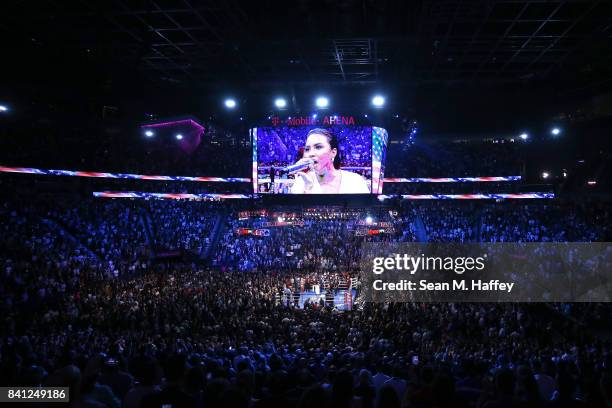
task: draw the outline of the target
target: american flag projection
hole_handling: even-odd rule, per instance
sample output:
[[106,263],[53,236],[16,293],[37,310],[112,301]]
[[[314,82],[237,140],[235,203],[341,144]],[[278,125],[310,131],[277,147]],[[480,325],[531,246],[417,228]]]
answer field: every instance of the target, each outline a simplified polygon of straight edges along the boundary
[[382,192],[384,177],[384,166],[386,154],[386,150],[388,139],[388,133],[385,129],[377,127],[372,127],[372,193],[377,194],[381,194]]
[[258,161],[257,140],[257,128],[252,128],[254,129],[250,129],[252,144],[253,148],[252,153],[253,151],[252,160],[252,176],[253,190],[256,194],[258,191],[258,166],[257,159]]

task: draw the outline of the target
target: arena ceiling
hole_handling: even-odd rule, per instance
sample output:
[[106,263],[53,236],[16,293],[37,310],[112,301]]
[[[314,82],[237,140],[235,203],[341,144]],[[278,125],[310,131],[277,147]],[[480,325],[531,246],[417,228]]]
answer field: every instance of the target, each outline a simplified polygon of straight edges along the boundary
[[610,47],[612,31],[612,1],[507,1],[303,0],[296,1],[178,0],[133,1],[123,0],[42,0],[34,3],[24,0],[4,2],[0,28],[12,43],[17,58],[28,59],[42,50],[49,59],[72,61],[79,58],[91,61],[103,69],[136,73],[152,81],[174,84],[215,84],[221,81],[259,85],[283,83],[355,84],[398,83],[414,84],[448,82],[467,83],[481,82],[506,83],[537,81],[578,81],[593,87],[611,78],[612,54]]

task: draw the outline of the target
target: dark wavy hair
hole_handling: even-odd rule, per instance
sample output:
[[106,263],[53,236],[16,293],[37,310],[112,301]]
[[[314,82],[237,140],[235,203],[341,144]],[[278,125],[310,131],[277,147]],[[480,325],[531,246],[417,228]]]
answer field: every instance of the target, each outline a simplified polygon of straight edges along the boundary
[[326,137],[331,149],[336,149],[337,151],[333,164],[335,169],[340,169],[341,165],[341,155],[338,140],[336,136],[327,129],[321,128],[317,128],[310,130],[306,136],[306,140],[311,134],[318,134],[322,135]]

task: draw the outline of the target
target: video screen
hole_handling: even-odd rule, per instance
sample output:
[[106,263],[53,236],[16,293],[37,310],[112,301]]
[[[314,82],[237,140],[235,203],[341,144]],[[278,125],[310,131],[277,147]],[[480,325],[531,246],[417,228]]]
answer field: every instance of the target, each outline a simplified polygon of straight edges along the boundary
[[[310,126],[282,126],[250,129],[253,142],[253,183],[255,192],[265,194],[363,194],[378,193],[380,188],[379,183],[381,176],[381,155],[376,153],[378,163],[373,165],[373,144],[381,144],[374,139],[375,133],[373,126],[336,126],[332,127]],[[376,172],[373,184],[373,168]],[[386,131],[381,129],[384,133],[386,142]]]

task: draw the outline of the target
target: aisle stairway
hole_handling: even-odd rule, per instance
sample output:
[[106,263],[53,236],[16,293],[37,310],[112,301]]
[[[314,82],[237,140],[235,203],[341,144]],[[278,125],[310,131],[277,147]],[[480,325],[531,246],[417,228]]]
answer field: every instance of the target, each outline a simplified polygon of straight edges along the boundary
[[225,231],[226,226],[227,222],[228,214],[226,210],[224,210],[216,216],[214,225],[209,241],[208,245],[204,245],[201,252],[200,257],[202,260],[209,261],[211,257],[215,252],[218,244]]
[[48,216],[46,217],[41,217],[40,220],[43,223],[49,226],[50,228],[58,230],[59,234],[60,234],[69,240],[74,242],[78,245],[86,250],[89,255],[99,261],[101,260],[101,256],[83,241],[78,236],[72,229],[60,220]]
[[415,223],[416,229],[415,233],[417,240],[417,242],[428,242],[428,237],[424,223],[421,217],[417,214],[415,219]]
[[156,246],[156,235],[154,229],[154,224],[152,221],[150,212],[147,206],[139,206],[139,218],[143,228],[145,232],[146,241],[150,251],[151,256],[154,257],[156,252],[155,250]]

